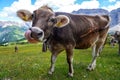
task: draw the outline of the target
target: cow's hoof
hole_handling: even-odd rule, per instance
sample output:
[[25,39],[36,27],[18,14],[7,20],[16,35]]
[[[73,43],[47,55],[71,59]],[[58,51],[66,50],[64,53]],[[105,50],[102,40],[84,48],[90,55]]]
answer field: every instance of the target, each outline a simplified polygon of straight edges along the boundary
[[87,68],[87,70],[92,71],[95,69],[95,65],[89,65]]
[[73,73],[68,73],[68,76],[73,77]]
[[50,71],[47,73],[51,75],[54,73]]
[[93,71],[93,68],[89,68],[88,66],[87,70],[89,71]]

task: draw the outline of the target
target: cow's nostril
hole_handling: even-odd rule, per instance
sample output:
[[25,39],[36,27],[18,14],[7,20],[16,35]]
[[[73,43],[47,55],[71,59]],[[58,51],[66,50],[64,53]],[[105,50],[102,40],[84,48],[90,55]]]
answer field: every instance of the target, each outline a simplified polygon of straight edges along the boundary
[[29,30],[32,30],[30,27]]
[[37,36],[42,36],[43,34],[43,32],[41,32],[37,34],[39,35]]

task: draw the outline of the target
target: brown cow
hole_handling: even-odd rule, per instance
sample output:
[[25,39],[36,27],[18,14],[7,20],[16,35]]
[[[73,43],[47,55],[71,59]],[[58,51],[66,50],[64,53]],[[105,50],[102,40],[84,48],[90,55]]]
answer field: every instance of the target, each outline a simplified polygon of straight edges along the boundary
[[108,15],[98,15],[94,16],[82,15],[78,15],[69,13],[59,12],[53,12],[53,10],[47,6],[43,6],[31,13],[29,11],[25,10],[21,10],[17,11],[17,14],[22,20],[27,21],[32,21],[32,26],[27,32],[26,30],[25,36],[29,42],[34,43],[41,41],[43,41],[48,47],[52,54],[51,57],[51,64],[49,72],[49,74],[52,74],[54,71],[54,64],[56,60],[56,58],[61,51],[65,50],[66,51],[68,66],[69,64],[69,71],[68,75],[71,76],[73,76],[74,71],[73,70],[73,63],[72,65],[73,59],[73,49],[86,49],[90,47],[92,47],[92,54],[93,58],[87,69],[89,70],[93,70],[96,66],[96,59],[99,54],[99,52],[101,49],[105,41],[109,27],[109,24],[110,20]]
[[120,56],[120,31],[116,31],[114,35],[116,41],[117,39],[119,47],[118,49],[118,53]]

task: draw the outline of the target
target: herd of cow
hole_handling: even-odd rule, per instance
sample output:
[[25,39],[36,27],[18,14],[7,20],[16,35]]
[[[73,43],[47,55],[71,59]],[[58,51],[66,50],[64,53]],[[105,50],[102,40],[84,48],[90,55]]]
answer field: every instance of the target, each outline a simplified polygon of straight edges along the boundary
[[[92,69],[93,71],[96,66],[96,59],[99,55],[105,43],[108,32],[110,21],[110,19],[108,15],[97,15],[93,16],[87,15],[81,15],[68,13],[62,12],[53,12],[53,10],[49,7],[45,5],[36,10],[32,13],[30,11],[22,9],[22,10],[17,11],[17,14],[22,20],[27,21],[32,21],[32,27],[28,30],[25,32],[25,36],[29,43],[36,43],[40,41],[44,42],[43,43],[43,51],[46,51],[48,47],[52,54],[51,57],[51,64],[50,69],[48,73],[51,74],[54,72],[54,65],[57,57],[60,52],[64,50],[66,51],[66,56],[67,62],[69,66],[69,70],[68,75],[72,77],[74,72],[73,67],[73,49],[86,49],[90,47],[92,47],[92,57],[93,57],[91,62],[88,66],[87,69],[91,71]],[[120,34],[120,32],[115,33],[118,34]],[[118,39],[118,35],[116,35],[117,37]]]

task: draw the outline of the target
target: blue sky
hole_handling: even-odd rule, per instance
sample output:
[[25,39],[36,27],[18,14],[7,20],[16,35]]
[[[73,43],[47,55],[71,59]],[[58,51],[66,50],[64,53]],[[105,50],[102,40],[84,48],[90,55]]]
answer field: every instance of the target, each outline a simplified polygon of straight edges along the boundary
[[101,8],[105,9],[109,11],[113,10],[114,9],[120,8],[120,0],[0,0],[0,20],[5,20],[20,21],[20,20],[16,15],[16,11],[20,9],[26,9],[32,12],[34,10],[45,4],[49,4],[47,5],[49,6],[55,11],[70,12],[74,11],[72,10],[77,10],[81,8],[82,9],[86,9]]

